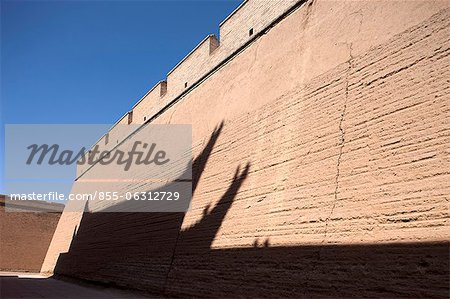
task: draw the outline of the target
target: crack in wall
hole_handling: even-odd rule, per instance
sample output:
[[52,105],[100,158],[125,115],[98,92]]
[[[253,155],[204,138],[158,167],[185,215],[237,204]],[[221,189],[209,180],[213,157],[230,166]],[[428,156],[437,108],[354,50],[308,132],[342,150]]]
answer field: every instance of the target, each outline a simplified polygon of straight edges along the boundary
[[310,20],[312,13],[313,7],[315,0],[311,0],[307,1],[307,2],[305,14],[305,18],[303,22],[302,23],[302,27],[305,31],[310,21]]
[[[339,123],[340,140],[339,145],[339,152],[337,160],[336,171],[335,183],[334,198],[332,207],[329,215],[325,220],[325,227],[324,238],[322,241],[322,245],[326,241],[328,234],[328,225],[331,218],[334,212],[338,199],[339,188],[340,168],[344,145],[345,145],[345,131],[342,126],[345,119],[346,112],[349,92],[349,78],[353,65],[354,56],[353,55],[353,42],[347,43],[349,54],[348,65],[346,77],[345,82],[345,98],[343,107]],[[364,16],[361,9],[351,14],[358,14],[360,17],[359,24],[358,33],[360,35]],[[320,250],[319,252],[319,259],[320,257]]]
[[[325,220],[325,227],[324,238],[321,243],[325,243],[327,237],[328,231],[328,225],[331,218],[334,212],[334,210],[338,201],[339,186],[340,172],[340,166],[343,153],[345,142],[345,131],[343,128],[343,123],[345,119],[346,114],[349,91],[349,77],[351,73],[353,66],[353,62],[352,62],[354,58],[352,54],[353,46],[353,42],[348,45],[349,49],[349,60],[347,61],[348,65],[347,72],[345,80],[345,97],[340,119],[339,122],[339,129],[340,135],[339,146],[339,150],[336,167],[335,185],[333,205],[329,214]],[[319,256],[320,258],[320,251]]]
[[[325,244],[328,234],[328,226],[335,209],[336,205],[338,201],[339,186],[340,172],[340,166],[344,147],[345,143],[345,131],[342,126],[345,119],[348,99],[349,91],[349,78],[353,65],[354,56],[353,55],[353,42],[346,42],[347,48],[348,46],[349,55],[347,72],[345,80],[345,96],[344,103],[339,122],[340,141],[339,142],[339,150],[336,167],[335,187],[333,204],[331,210],[329,214],[325,220],[325,226],[324,237],[321,244]],[[358,29],[358,34],[360,34],[363,22],[364,15],[361,9],[351,14],[358,14],[360,17]],[[319,260],[320,258],[320,250],[319,251]]]

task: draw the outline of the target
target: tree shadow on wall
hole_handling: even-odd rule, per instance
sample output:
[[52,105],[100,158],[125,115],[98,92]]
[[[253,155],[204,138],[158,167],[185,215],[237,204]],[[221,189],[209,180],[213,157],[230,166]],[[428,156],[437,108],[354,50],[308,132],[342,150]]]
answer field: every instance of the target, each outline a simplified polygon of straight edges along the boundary
[[[78,226],[74,231],[71,243],[67,253],[60,254],[54,272],[58,274],[74,277],[80,279],[132,287],[162,293],[174,255],[177,241],[183,233],[181,229],[185,214],[184,212],[157,212],[153,213],[131,212],[110,212],[106,209],[99,213],[84,212],[81,220]],[[212,212],[201,220],[198,224],[202,229],[201,246],[207,249],[214,238],[240,187],[247,176],[250,165],[249,164],[241,171],[238,167],[229,187]],[[224,125],[223,122],[215,128],[203,150],[192,162],[192,194],[196,190],[198,183]],[[122,211],[121,205],[129,205],[129,203],[122,203],[114,206],[114,210]]]
[[[68,252],[60,255],[54,273],[91,281],[138,289],[171,297],[287,297],[291,298],[308,297],[447,297],[449,290],[449,243],[416,243],[315,246],[270,247],[268,242],[260,247],[256,242],[253,248],[212,249],[211,246],[224,219],[245,180],[250,176],[250,163],[242,168],[238,166],[230,184],[212,210],[207,207],[202,218],[188,229],[181,229],[185,213],[85,213]],[[202,152],[193,162],[192,188],[194,193],[222,129],[222,124],[215,129]]]

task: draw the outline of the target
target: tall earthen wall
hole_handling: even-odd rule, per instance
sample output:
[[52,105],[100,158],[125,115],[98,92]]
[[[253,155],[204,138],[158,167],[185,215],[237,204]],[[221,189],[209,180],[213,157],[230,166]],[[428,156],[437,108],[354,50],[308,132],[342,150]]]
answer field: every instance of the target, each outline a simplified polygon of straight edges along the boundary
[[[449,227],[448,198],[450,183],[448,146],[449,142],[450,9],[449,1],[355,1],[339,2],[323,0],[280,6],[265,6],[269,1],[247,1],[221,25],[219,47],[210,35],[167,77],[167,83],[160,83],[133,108],[133,123],[142,123],[146,114],[150,123],[192,124],[194,149],[194,190],[191,210],[185,215],[178,213],[85,214],[66,212],[61,218],[42,270],[89,280],[110,283],[172,295],[213,296],[261,296],[334,295],[347,296],[362,292],[367,295],[444,296],[448,295],[448,253]],[[249,27],[254,28],[254,35],[264,32],[217,69],[213,67],[250,40]],[[196,66],[192,78],[186,78],[183,70],[191,70],[190,63]],[[264,31],[277,16],[284,18]],[[79,170],[80,174],[89,177],[89,170]],[[202,82],[189,86],[206,74]],[[222,50],[224,57],[213,61]],[[207,56],[202,68],[201,56]],[[283,17],[290,7],[296,8]]]

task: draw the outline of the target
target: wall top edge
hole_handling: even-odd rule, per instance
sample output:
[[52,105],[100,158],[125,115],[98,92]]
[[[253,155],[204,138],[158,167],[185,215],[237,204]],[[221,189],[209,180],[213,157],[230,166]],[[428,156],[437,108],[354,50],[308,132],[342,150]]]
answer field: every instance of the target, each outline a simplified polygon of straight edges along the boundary
[[[145,99],[144,98],[148,96],[151,92],[155,90],[155,88],[159,86],[163,83],[167,81],[165,80],[160,80],[148,91],[133,105],[132,110],[141,102]],[[122,118],[118,120],[120,121],[123,117]],[[129,113],[128,111],[127,113]]]
[[192,50],[176,65],[167,73],[167,77],[168,76],[177,68],[191,55],[197,50],[200,46],[211,38],[213,38],[211,37],[217,38],[215,34],[209,34]]
[[250,1],[249,0],[245,0],[234,10],[219,24],[219,28],[225,23],[236,13],[246,4]]
[[[120,121],[124,119],[124,118],[128,116],[128,113],[130,113],[130,111],[128,111],[114,123],[107,132],[106,132],[99,138],[94,142],[92,147],[98,144],[106,135],[110,133],[113,128],[120,123]],[[85,152],[83,156],[84,156],[89,152]]]

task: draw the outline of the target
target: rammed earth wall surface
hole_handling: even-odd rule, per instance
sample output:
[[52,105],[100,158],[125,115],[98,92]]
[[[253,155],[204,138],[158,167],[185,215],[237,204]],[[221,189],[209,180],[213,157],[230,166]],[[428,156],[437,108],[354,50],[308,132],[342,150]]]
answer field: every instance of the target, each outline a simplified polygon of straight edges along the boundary
[[[157,85],[135,108],[149,105],[133,114],[133,122],[142,123],[144,114],[155,124],[193,124],[193,196],[191,209],[186,213],[110,213],[88,214],[67,211],[62,215],[41,271],[177,296],[209,297],[214,296],[282,296],[287,297],[310,296],[449,296],[449,225],[448,200],[450,176],[448,171],[450,43],[450,3],[446,1],[338,1],[320,0],[294,3],[279,10],[274,6],[259,7],[267,1],[254,0],[243,4],[221,27],[221,39],[219,47],[208,37],[198,48],[208,59],[226,47],[232,31],[222,37],[227,23],[236,30],[236,42],[228,45],[239,51],[197,84],[184,89],[185,78],[180,79],[181,87],[174,87],[169,73],[167,83]],[[254,29],[255,39],[248,44],[239,34],[249,34],[249,27]],[[233,17],[246,19],[248,23],[233,22]],[[210,54],[201,47],[215,47]]]
[[61,213],[34,213],[14,210],[9,205],[5,210],[5,197],[0,194],[0,271],[16,271],[39,272],[41,268],[48,249],[60,217]]

